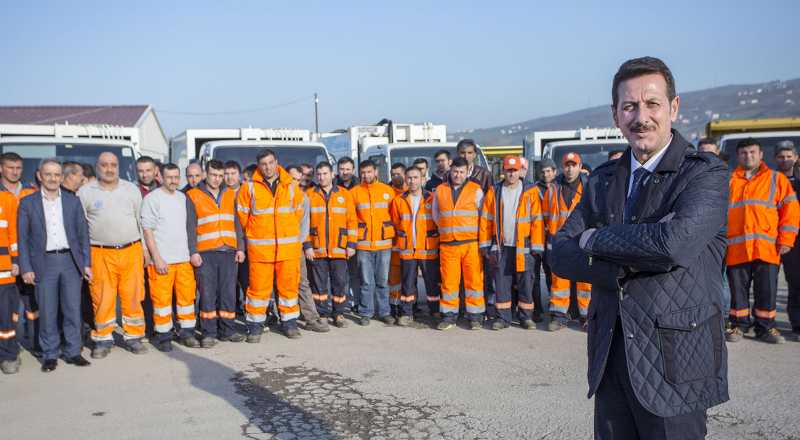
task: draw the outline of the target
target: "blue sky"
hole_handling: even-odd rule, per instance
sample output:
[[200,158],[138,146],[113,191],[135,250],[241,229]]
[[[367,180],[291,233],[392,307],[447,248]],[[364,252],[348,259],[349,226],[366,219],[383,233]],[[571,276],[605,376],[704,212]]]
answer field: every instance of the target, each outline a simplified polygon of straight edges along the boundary
[[[651,55],[664,59],[675,74],[679,92],[718,86],[800,77],[800,25],[800,1],[549,2],[523,1],[465,2],[332,2],[209,1],[49,2],[4,2],[0,9],[1,105],[70,104],[153,104],[169,136],[188,128],[253,126],[313,128],[313,92],[319,92],[321,130],[375,122],[384,117],[399,121],[447,123],[450,130],[496,126],[608,103],[611,78],[621,62],[634,56]],[[271,107],[300,99],[297,103],[256,112],[232,114],[224,112]],[[169,112],[222,113],[213,115],[182,115]]]

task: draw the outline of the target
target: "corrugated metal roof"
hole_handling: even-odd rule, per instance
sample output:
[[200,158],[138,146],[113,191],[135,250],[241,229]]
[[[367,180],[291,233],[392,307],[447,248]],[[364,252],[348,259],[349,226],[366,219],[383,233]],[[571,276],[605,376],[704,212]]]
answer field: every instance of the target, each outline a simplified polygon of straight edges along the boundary
[[67,122],[71,124],[104,124],[130,127],[134,127],[148,107],[147,105],[121,105],[117,106],[0,106],[0,124],[31,124],[38,125],[63,124]]

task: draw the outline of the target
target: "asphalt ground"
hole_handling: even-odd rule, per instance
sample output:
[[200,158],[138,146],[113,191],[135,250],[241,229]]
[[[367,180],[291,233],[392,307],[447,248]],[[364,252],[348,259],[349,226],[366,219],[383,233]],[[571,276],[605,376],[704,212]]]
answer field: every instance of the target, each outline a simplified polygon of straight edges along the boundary
[[[368,439],[392,438],[409,439],[591,439],[593,401],[586,399],[586,336],[576,325],[555,333],[514,327],[501,331],[468,331],[464,326],[445,332],[433,330],[422,321],[409,328],[390,327],[374,320],[368,328],[355,325],[321,334],[305,332],[300,340],[290,340],[273,331],[258,344],[222,343],[211,349],[176,348],[170,353],[151,351],[138,357],[116,346],[107,359],[92,361],[91,367],[79,368],[60,363],[56,372],[40,373],[38,360],[24,351],[20,374],[0,377],[0,438],[7,439]],[[709,411],[709,439],[800,439],[800,343],[791,339],[776,347],[749,338],[729,346],[730,401]],[[785,290],[780,291],[779,327],[786,331]]]

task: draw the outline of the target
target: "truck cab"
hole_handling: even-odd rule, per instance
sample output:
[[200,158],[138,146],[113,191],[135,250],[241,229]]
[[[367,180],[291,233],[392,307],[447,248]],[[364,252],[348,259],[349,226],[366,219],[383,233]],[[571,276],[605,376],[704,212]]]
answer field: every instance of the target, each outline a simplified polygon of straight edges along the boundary
[[551,142],[545,145],[543,152],[543,158],[548,158],[553,160],[556,164],[556,166],[560,166],[563,157],[570,152],[574,152],[580,155],[583,164],[587,165],[593,170],[598,166],[608,161],[608,154],[613,151],[626,149],[628,145],[627,139],[620,139],[590,140],[575,140]]
[[719,141],[720,152],[725,154],[728,159],[728,164],[730,169],[736,168],[737,162],[736,146],[742,140],[748,138],[756,139],[761,145],[764,154],[763,159],[769,168],[776,169],[775,152],[776,144],[781,141],[788,140],[792,141],[797,149],[800,145],[800,130],[795,131],[782,131],[760,132],[738,133],[723,135]]
[[[395,163],[401,163],[407,167],[412,166],[414,161],[418,158],[423,158],[427,160],[429,165],[429,171],[435,168],[434,156],[437,151],[442,150],[449,151],[451,159],[457,157],[456,143],[452,142],[446,142],[444,143],[405,143],[385,144],[375,145],[367,148],[364,159],[369,159],[376,163],[379,171],[380,178],[385,181],[389,181],[389,176],[390,166]],[[476,161],[478,165],[488,169],[487,161],[479,146],[478,149],[478,156]]]

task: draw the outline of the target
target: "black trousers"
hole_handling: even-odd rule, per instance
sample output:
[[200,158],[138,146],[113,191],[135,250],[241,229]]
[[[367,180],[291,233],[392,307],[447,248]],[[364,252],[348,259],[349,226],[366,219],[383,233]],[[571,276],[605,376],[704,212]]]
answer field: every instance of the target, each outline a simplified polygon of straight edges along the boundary
[[195,272],[200,298],[200,320],[203,337],[229,336],[235,332],[235,318],[237,303],[237,286],[238,268],[235,259],[235,251],[208,251],[200,253],[203,263]]
[[438,259],[428,260],[401,260],[401,283],[400,316],[413,316],[413,308],[418,296],[417,282],[418,272],[422,273],[425,286],[429,313],[433,314],[439,312],[439,302],[441,293],[440,266]]
[[796,330],[800,328],[800,240],[798,240],[790,252],[782,256],[782,260],[784,267],[784,273],[788,288],[788,298],[787,311],[792,328]]
[[16,282],[18,294],[18,301],[23,305],[24,321],[23,319],[24,329],[23,344],[30,344],[29,348],[31,348],[36,352],[41,352],[39,337],[40,333],[39,310],[39,306],[36,299],[34,285],[24,284],[20,275]]
[[16,337],[16,328],[18,319],[19,295],[15,282],[7,284],[0,284],[0,361],[9,361],[17,358],[19,351],[19,346]]
[[672,417],[661,417],[647,411],[639,402],[631,386],[627,365],[622,328],[618,318],[603,378],[596,392],[594,406],[594,436],[596,440],[687,440],[704,439],[707,432],[706,426],[707,420],[706,411],[696,411]]
[[751,312],[755,317],[755,326],[756,334],[759,335],[775,326],[777,286],[779,266],[756,260],[757,261],[727,267],[727,275],[731,292],[731,299],[730,322],[732,326],[736,326],[745,330],[754,324],[750,314],[750,304],[749,299],[751,284],[753,288],[754,303]]
[[339,316],[346,312],[347,308],[348,263],[346,259],[316,258],[308,263],[310,287],[317,311],[321,317]]
[[541,272],[543,269],[545,275],[544,280],[546,284],[548,291],[551,287],[550,268],[543,255],[537,255],[534,256],[533,269],[533,292],[534,312],[535,316],[546,312],[545,307],[550,304],[542,301],[542,281]]
[[497,316],[509,324],[512,320],[512,302],[516,302],[519,317],[520,321],[532,319],[532,314],[534,310],[534,305],[532,296],[533,290],[533,276],[532,272],[533,256],[526,252],[525,258],[525,271],[518,273],[516,265],[516,247],[510,247],[504,246],[498,260],[498,266],[494,272],[494,278],[496,289],[496,300]]

